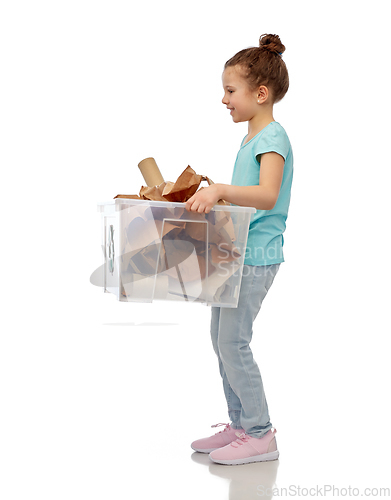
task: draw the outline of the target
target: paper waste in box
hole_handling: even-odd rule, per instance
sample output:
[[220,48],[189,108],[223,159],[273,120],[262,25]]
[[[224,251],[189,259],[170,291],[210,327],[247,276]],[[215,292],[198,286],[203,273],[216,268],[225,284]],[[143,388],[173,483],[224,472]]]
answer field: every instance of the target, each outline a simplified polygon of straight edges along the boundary
[[142,187],[138,195],[117,195],[113,201],[99,204],[98,208],[102,216],[102,245],[105,264],[91,275],[91,282],[116,295],[118,300],[148,302],[155,300],[178,300],[204,303],[208,305],[224,307],[237,307],[249,224],[255,208],[232,206],[221,200],[208,214],[186,211],[184,202],[196,192],[202,180],[211,181],[204,176],[198,175],[188,166],[175,183],[162,182],[159,186]]

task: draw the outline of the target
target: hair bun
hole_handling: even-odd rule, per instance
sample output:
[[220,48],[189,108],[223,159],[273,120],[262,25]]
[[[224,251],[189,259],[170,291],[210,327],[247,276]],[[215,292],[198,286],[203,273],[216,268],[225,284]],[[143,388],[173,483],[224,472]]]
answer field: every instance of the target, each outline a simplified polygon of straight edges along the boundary
[[259,40],[259,47],[264,50],[281,55],[285,50],[285,46],[282,43],[278,35],[272,34],[262,34]]

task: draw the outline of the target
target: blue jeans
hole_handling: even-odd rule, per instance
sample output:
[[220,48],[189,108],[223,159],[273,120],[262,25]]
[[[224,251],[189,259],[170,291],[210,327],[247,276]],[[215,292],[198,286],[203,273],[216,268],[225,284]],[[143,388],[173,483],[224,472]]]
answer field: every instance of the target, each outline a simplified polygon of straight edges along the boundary
[[239,300],[237,308],[228,308],[212,307],[211,318],[211,333],[213,348],[218,358],[220,374],[222,378],[224,391],[228,407],[228,412],[232,428],[243,428],[247,434],[260,439],[272,426],[270,419],[261,376],[258,366],[255,361],[249,345],[251,341],[253,332],[253,323],[261,307],[263,301],[278,271],[280,263],[266,266],[252,266],[244,265]]

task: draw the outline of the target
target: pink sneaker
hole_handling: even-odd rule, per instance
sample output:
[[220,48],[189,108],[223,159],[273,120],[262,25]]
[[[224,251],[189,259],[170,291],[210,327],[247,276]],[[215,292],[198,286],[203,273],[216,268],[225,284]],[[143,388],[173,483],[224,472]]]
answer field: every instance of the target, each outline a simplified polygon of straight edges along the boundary
[[226,465],[237,465],[255,462],[269,461],[278,459],[279,455],[275,437],[276,429],[272,429],[265,434],[262,438],[254,438],[244,433],[240,434],[239,432],[236,433],[237,439],[224,447],[211,452],[209,456],[213,462]]
[[219,423],[212,426],[212,428],[225,425],[225,429],[217,433],[210,437],[201,439],[194,441],[191,445],[192,449],[198,452],[205,453],[210,453],[213,451],[225,446],[229,444],[233,441],[237,439],[236,433],[240,433],[244,432],[243,429],[234,429],[228,424]]

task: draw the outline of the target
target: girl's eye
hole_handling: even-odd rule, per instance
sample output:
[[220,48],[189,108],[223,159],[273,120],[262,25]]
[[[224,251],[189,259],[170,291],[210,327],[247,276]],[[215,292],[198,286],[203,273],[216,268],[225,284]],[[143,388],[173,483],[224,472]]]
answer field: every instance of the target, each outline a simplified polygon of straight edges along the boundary
[[228,90],[228,91],[231,95],[234,91],[232,90]]

